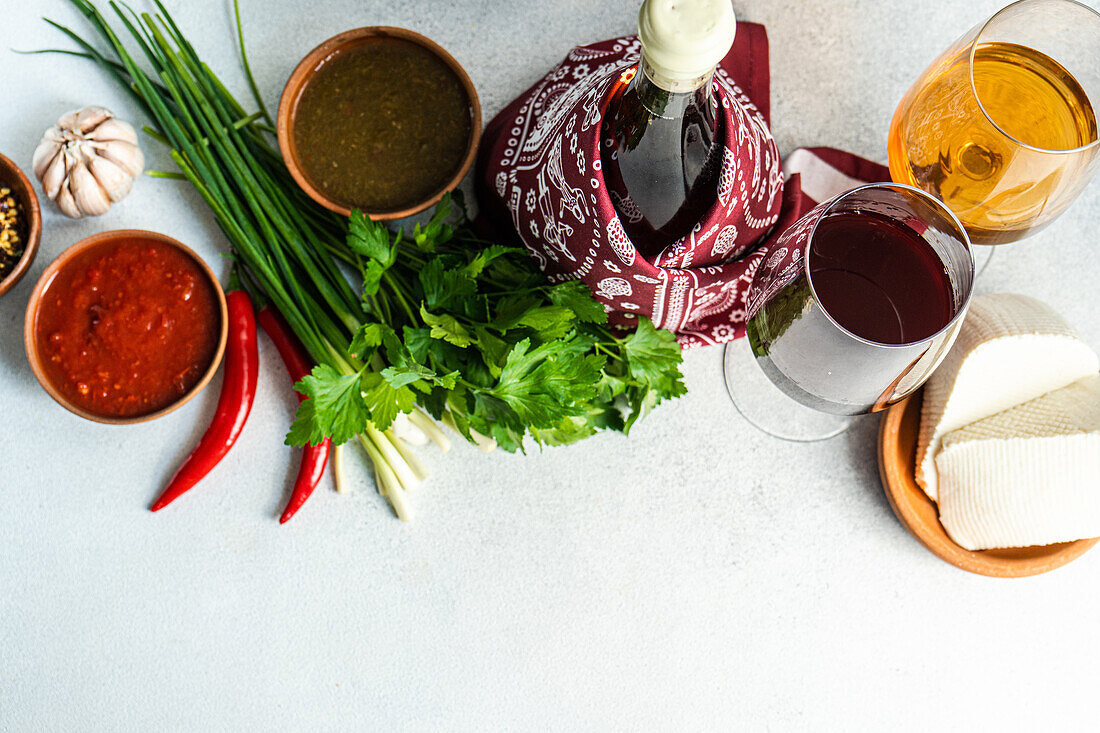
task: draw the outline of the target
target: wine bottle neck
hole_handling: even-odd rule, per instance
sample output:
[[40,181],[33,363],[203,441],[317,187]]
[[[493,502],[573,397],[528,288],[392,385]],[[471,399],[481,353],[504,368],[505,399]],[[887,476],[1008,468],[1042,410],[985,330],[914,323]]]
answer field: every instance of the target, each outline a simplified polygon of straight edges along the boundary
[[643,55],[628,90],[652,115],[666,119],[682,117],[687,109],[693,105],[700,109],[709,109],[711,101],[711,84],[714,72],[713,68],[701,76],[690,79],[676,79],[665,76],[656,71],[647,61]]

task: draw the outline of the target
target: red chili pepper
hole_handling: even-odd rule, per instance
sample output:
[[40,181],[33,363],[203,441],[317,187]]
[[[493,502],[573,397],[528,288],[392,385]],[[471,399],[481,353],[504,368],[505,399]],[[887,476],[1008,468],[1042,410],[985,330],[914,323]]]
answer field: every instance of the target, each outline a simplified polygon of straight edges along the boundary
[[198,444],[176,472],[160,496],[149,509],[154,512],[163,508],[190,489],[213,469],[235,443],[247,420],[255,396],[258,374],[258,358],[255,317],[250,297],[242,290],[233,290],[226,294],[229,337],[226,348],[221,392],[215,413],[210,425]]
[[[283,361],[291,380],[295,384],[311,372],[312,362],[277,310],[268,305],[259,312],[258,322],[271,339]],[[294,483],[290,500],[279,520],[283,524],[296,513],[313,492],[323,475],[331,449],[331,441],[327,438],[317,445],[304,445],[299,470]],[[307,397],[296,392],[300,403]]]

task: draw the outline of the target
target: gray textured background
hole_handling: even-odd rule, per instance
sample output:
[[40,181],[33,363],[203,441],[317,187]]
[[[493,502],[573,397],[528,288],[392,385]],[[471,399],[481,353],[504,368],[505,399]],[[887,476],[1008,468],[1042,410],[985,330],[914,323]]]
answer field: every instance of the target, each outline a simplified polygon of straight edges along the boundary
[[[894,519],[879,486],[874,449],[877,418],[863,418],[847,435],[817,445],[773,441],[744,423],[725,398],[719,348],[688,353],[684,369],[691,394],[644,420],[630,439],[605,434],[573,448],[486,457],[464,444],[446,456],[424,452],[436,475],[414,497],[418,518],[410,527],[394,520],[353,453],[354,495],[336,496],[329,478],[287,527],[276,522],[298,459],[282,442],[295,402],[274,350],[262,343],[261,386],[250,423],[236,448],[204,485],[158,516],[144,510],[213,413],[218,381],[183,409],[150,424],[116,429],[82,421],[55,405],[32,377],[22,349],[22,318],[32,284],[52,258],[80,237],[112,227],[161,230],[194,246],[224,275],[223,239],[194,193],[181,184],[144,178],[126,202],[99,220],[69,222],[47,205],[43,246],[27,279],[0,300],[0,389],[4,407],[0,494],[0,730],[722,729],[737,721],[756,729],[1026,729],[1094,726],[1100,671],[1100,550],[1046,576],[1009,582],[968,575],[928,554]],[[998,8],[999,0],[736,0],[738,17],[767,24],[771,36],[773,128],[781,149],[828,143],[884,162],[886,129],[895,103],[927,63],[954,38]],[[472,74],[488,117],[578,44],[632,31],[637,3],[547,0],[414,2],[241,0],[254,68],[271,104],[295,62],[319,41],[350,27],[384,23],[417,29],[448,48]],[[39,15],[80,25],[63,0],[5,0],[0,33],[0,150],[27,166],[41,131],[68,109],[96,102],[134,119],[126,98],[86,63],[71,58],[18,56],[8,51],[61,44]],[[1066,215],[1039,236],[999,250],[978,289],[1025,292],[1052,303],[1100,347],[1096,284],[1100,184],[1094,183]],[[167,3],[213,68],[243,94],[224,0]],[[171,165],[148,143],[151,168]]]

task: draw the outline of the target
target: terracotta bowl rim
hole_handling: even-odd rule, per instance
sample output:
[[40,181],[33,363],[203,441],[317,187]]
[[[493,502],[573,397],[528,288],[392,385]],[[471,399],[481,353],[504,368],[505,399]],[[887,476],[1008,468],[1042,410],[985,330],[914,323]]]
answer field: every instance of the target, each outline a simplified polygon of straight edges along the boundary
[[468,73],[451,54],[434,41],[412,30],[393,26],[366,26],[345,31],[324,41],[309,52],[298,64],[290,74],[281,95],[276,117],[277,138],[281,154],[290,173],[301,189],[315,201],[330,210],[345,216],[350,216],[351,209],[335,201],[313,186],[300,166],[292,132],[297,105],[302,93],[322,63],[341,50],[373,37],[396,37],[413,42],[425,48],[443,61],[458,77],[468,98],[471,110],[471,130],[465,154],[455,174],[439,189],[424,199],[399,210],[379,212],[365,212],[372,220],[387,221],[412,216],[438,203],[446,193],[457,187],[473,165],[482,133],[482,111],[477,91]]
[[[163,416],[183,406],[206,387],[220,366],[226,346],[228,333],[228,314],[224,290],[210,266],[190,247],[167,235],[147,230],[131,229],[121,229],[102,232],[83,238],[66,249],[47,266],[38,280],[28,302],[24,324],[24,344],[28,360],[35,377],[48,394],[61,406],[80,417],[99,423],[114,425],[128,425],[149,421]],[[46,375],[39,360],[35,336],[36,317],[43,293],[55,274],[78,254],[93,246],[103,242],[123,238],[147,239],[171,245],[182,251],[198,264],[214,288],[217,298],[220,321],[218,344],[209,366],[196,384],[186,393],[171,404],[150,413],[128,417],[103,416],[83,409],[71,403],[55,388]]]
[[[41,208],[37,194],[29,178],[10,158],[0,154],[0,181],[9,185],[22,206],[24,215],[28,217],[27,236],[23,254],[13,269],[0,282],[0,297],[16,285],[29,270],[37,254],[42,230]],[[5,173],[14,175],[14,180],[8,181],[1,176]]]
[[[938,521],[938,511],[934,523],[917,511],[933,503],[915,482],[915,465],[899,457],[902,453],[909,454],[909,450],[902,447],[899,439],[900,427],[909,410],[915,410],[919,416],[923,389],[888,408],[883,414],[878,435],[878,462],[883,488],[892,510],[907,531],[937,557],[966,571],[992,577],[1026,577],[1048,572],[1075,560],[1100,542],[1100,538],[1089,538],[1043,546],[1005,550],[969,551],[953,542]],[[1021,556],[1003,556],[1005,552],[1029,553]]]

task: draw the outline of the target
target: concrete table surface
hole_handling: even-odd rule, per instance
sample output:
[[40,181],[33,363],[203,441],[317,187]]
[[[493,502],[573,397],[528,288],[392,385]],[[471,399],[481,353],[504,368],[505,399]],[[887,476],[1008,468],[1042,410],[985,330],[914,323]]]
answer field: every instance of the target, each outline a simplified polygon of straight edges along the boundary
[[[445,456],[424,450],[434,475],[414,496],[416,521],[407,526],[394,519],[355,452],[349,455],[356,492],[337,496],[329,476],[291,524],[277,524],[298,457],[282,443],[295,403],[275,351],[262,341],[259,392],[248,428],[230,455],[199,488],[160,515],[145,509],[212,415],[219,381],[182,409],[150,424],[120,428],[89,423],[64,411],[35,383],[21,346],[24,309],[34,282],[53,257],[79,238],[111,228],[152,228],[188,242],[225,276],[225,241],[196,195],[183,183],[144,178],[127,201],[99,219],[70,221],[44,201],[45,230],[39,255],[26,279],[0,300],[0,393],[3,397],[0,534],[0,731],[146,730],[716,730],[739,724],[754,729],[1060,729],[1094,727],[1100,672],[1100,550],[1046,576],[1006,581],[970,575],[935,559],[895,521],[880,487],[875,458],[876,417],[863,418],[844,436],[810,446],[773,440],[742,421],[725,395],[718,347],[686,354],[687,397],[659,408],[629,438],[607,433],[573,447],[487,456],[463,444]],[[767,24],[771,41],[773,130],[783,153],[801,145],[833,145],[883,162],[889,116],[908,85],[949,42],[998,8],[1000,0],[736,0],[738,17]],[[349,27],[380,24],[412,27],[447,47],[472,74],[488,118],[577,44],[633,31],[636,0],[457,0],[432,2],[241,0],[248,45],[262,91],[273,105],[291,68],[316,43]],[[129,99],[82,59],[10,52],[68,45],[40,16],[88,29],[64,0],[5,0],[0,30],[0,150],[27,168],[41,131],[68,109],[98,103],[141,123]],[[1048,301],[1100,347],[1097,239],[1100,183],[1095,182],[1060,220],[1035,237],[998,250],[978,291],[1017,291]],[[209,64],[244,98],[226,0],[168,0],[168,5]],[[172,167],[154,142],[146,141],[150,169]]]

